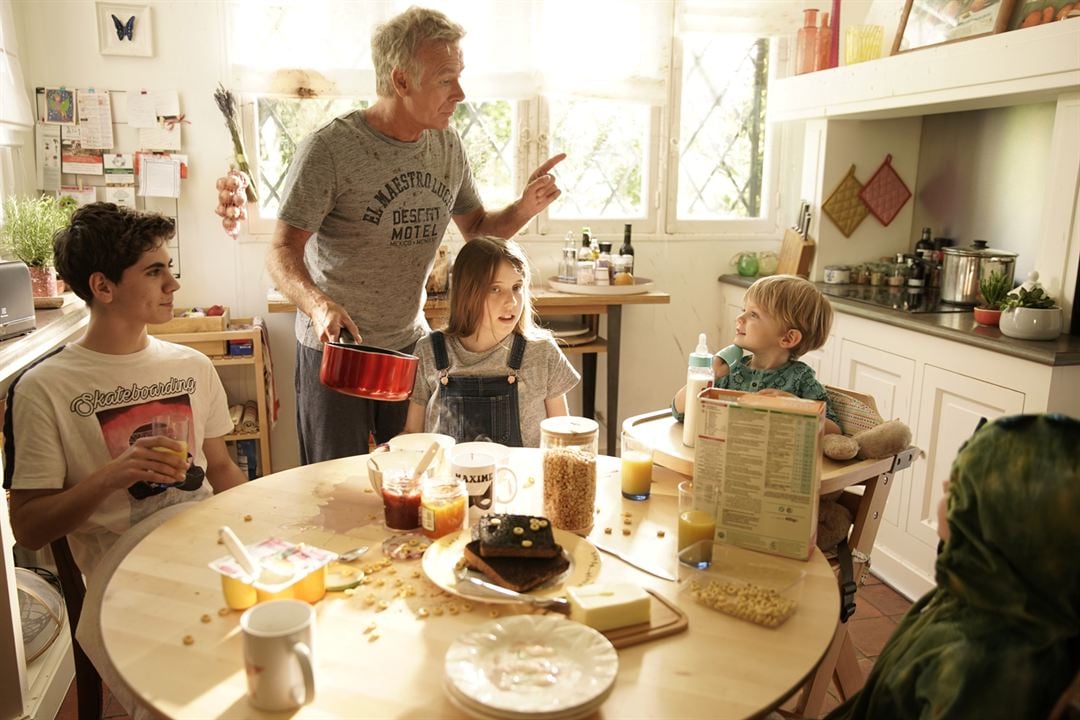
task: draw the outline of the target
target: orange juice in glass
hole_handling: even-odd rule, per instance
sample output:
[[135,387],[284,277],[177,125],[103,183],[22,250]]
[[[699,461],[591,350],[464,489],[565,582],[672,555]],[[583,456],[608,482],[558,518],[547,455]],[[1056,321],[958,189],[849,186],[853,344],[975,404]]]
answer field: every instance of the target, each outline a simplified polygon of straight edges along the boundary
[[652,447],[642,439],[636,438],[627,432],[623,432],[621,440],[621,492],[623,497],[635,501],[640,501],[648,499],[651,489],[653,465]]
[[154,447],[156,451],[173,454],[180,457],[186,462],[188,458],[188,438],[189,420],[186,416],[168,415],[160,415],[153,418],[152,425],[154,434],[167,437],[175,441],[182,446],[180,450],[161,446]]
[[712,561],[712,552],[716,529],[714,515],[694,507],[693,488],[692,481],[682,481],[678,487],[679,496],[678,547],[678,554],[680,562],[699,569],[709,568]]

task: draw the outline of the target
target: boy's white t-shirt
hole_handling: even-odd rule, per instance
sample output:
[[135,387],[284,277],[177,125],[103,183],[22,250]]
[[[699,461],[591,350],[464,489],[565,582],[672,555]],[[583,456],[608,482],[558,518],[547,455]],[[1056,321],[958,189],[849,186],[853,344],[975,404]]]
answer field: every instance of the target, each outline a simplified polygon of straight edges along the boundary
[[84,574],[90,575],[98,560],[124,531],[161,508],[210,496],[213,488],[192,469],[206,470],[206,460],[202,446],[205,437],[219,437],[233,431],[226,398],[220,379],[209,358],[196,350],[150,337],[146,349],[127,355],[103,354],[72,344],[27,371],[16,384],[13,403],[13,428],[15,455],[12,489],[55,489],[72,487],[121,454],[138,438],[154,434],[153,417],[164,413],[189,417],[189,480],[178,486],[163,488],[141,483],[126,490],[117,490],[105,497],[84,524],[68,535],[75,560]]

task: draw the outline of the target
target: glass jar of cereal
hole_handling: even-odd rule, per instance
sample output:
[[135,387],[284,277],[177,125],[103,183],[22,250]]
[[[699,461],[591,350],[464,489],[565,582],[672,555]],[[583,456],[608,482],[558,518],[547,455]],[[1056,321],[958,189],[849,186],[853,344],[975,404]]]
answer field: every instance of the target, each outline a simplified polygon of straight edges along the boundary
[[557,416],[542,420],[540,447],[543,457],[543,501],[544,513],[555,527],[585,536],[591,531],[594,518],[598,445],[598,422],[588,418],[568,416]]

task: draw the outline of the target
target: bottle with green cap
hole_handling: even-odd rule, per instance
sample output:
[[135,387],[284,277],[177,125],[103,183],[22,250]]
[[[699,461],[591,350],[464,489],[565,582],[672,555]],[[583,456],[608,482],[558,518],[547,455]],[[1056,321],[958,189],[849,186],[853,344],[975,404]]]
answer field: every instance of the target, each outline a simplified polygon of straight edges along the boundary
[[705,333],[700,333],[697,347],[689,356],[685,397],[685,412],[682,442],[689,447],[694,447],[698,431],[698,426],[701,415],[701,406],[697,395],[704,389],[712,386],[714,381],[713,366],[713,357],[707,346],[707,337]]

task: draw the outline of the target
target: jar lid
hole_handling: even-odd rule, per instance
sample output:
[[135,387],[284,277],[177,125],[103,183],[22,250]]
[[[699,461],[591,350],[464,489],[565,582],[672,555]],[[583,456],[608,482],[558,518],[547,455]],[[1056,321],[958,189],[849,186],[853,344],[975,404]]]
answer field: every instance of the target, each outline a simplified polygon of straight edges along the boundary
[[823,268],[827,271],[850,271],[850,267],[846,265],[828,265]]
[[599,424],[594,419],[572,416],[556,416],[547,418],[541,421],[540,426],[542,433],[557,436],[566,441],[590,441],[598,434]]

